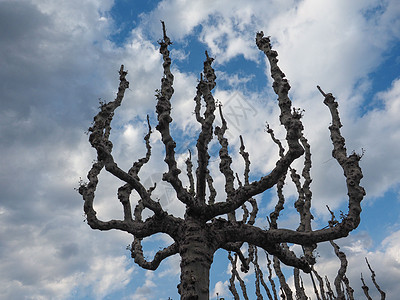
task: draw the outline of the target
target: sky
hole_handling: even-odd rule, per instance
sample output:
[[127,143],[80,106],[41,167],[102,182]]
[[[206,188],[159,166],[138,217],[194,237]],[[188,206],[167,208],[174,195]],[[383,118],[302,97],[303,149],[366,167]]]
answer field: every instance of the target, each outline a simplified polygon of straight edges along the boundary
[[[347,255],[349,263],[348,277],[360,300],[362,296],[360,272],[364,277],[372,295],[376,295],[363,257],[367,257],[376,274],[376,279],[391,300],[400,293],[400,158],[400,2],[396,0],[302,0],[193,1],[185,0],[144,1],[80,0],[59,1],[41,0],[0,0],[0,264],[0,299],[178,299],[179,256],[164,260],[157,271],[144,271],[133,262],[126,247],[132,242],[131,236],[117,231],[103,232],[92,230],[85,222],[82,197],[76,191],[96,157],[88,142],[87,131],[101,101],[112,101],[118,88],[118,71],[122,63],[128,71],[129,89],[113,120],[111,138],[114,144],[114,158],[122,168],[128,169],[133,162],[145,154],[146,113],[155,129],[155,90],[160,87],[162,64],[157,42],[162,36],[160,20],[164,20],[171,40],[175,93],[172,100],[173,136],[178,144],[176,149],[178,165],[183,167],[189,149],[193,149],[200,128],[193,115],[195,90],[203,65],[205,49],[213,58],[218,82],[213,96],[221,102],[228,125],[228,135],[234,170],[242,175],[243,165],[238,153],[239,135],[243,135],[251,161],[251,178],[256,179],[270,171],[278,157],[278,150],[264,130],[267,121],[278,137],[284,139],[265,58],[255,45],[255,33],[261,30],[271,37],[273,48],[278,51],[280,65],[292,87],[290,95],[294,106],[304,109],[304,135],[310,141],[313,161],[312,178],[314,229],[325,227],[330,217],[326,204],[338,215],[347,209],[344,177],[340,168],[332,157],[328,130],[330,115],[316,86],[334,94],[338,101],[348,152],[364,153],[361,162],[364,177],[361,183],[368,192],[362,204],[363,210],[359,227],[346,238],[337,242]],[[159,182],[154,194],[169,213],[182,217],[185,208],[175,199],[171,188],[159,180],[166,169],[159,133],[155,130],[152,135],[152,158],[141,173],[141,181],[148,187]],[[122,208],[116,196],[119,181],[104,172],[96,194],[95,207],[100,219],[122,218]],[[231,299],[227,286],[230,274],[226,251],[217,251],[211,271],[210,296]],[[327,243],[318,247],[317,270],[333,279],[340,264]],[[294,186],[289,181],[285,186],[287,205],[278,227],[296,228],[299,222],[292,204],[296,195]],[[272,190],[257,198],[260,207],[258,226],[267,226],[266,217],[276,204],[276,191]],[[221,202],[223,198],[223,177],[218,173],[217,144],[213,141],[210,168]],[[150,258],[159,248],[167,246],[171,239],[161,234],[143,241],[145,252]],[[253,274],[242,274],[251,291]],[[293,166],[301,169],[301,158]]]

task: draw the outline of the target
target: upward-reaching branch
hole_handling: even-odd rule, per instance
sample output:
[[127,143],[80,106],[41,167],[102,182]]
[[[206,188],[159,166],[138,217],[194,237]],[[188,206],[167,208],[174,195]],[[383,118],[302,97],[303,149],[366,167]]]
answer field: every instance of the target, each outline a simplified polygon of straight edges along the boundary
[[[205,52],[206,58],[204,65],[204,70],[198,85],[195,99],[196,103],[196,107],[195,112],[197,120],[202,126],[197,142],[198,167],[196,171],[197,182],[196,201],[203,206],[205,203],[206,183],[208,170],[208,165],[210,156],[208,152],[208,146],[212,139],[213,129],[213,125],[215,117],[214,113],[216,107],[214,98],[212,94],[212,89],[216,86],[215,80],[216,78],[214,70],[211,65],[214,59],[210,57],[207,52]],[[205,101],[206,107],[203,118],[200,114],[201,102],[201,97]]]
[[[221,127],[217,126],[215,129],[215,134],[217,137],[221,147],[219,152],[220,162],[219,166],[220,172],[224,175],[225,179],[225,190],[227,197],[226,203],[232,201],[232,197],[235,191],[234,184],[234,173],[231,168],[232,160],[231,156],[229,155],[228,148],[228,139],[224,136],[227,129],[227,124],[225,119],[222,113],[222,105],[219,106],[219,111],[222,123]],[[228,213],[228,218],[231,222],[236,220],[234,210],[233,210]]]
[[152,261],[147,261],[144,256],[141,243],[141,239],[135,238],[131,246],[131,256],[138,265],[143,268],[149,270],[156,270],[161,262],[163,260],[168,257],[178,253],[179,248],[177,243],[174,243],[169,246],[158,251],[155,255]]
[[[151,128],[149,120],[149,116],[147,115],[148,132],[144,138],[146,145],[147,151],[145,157],[141,158],[135,162],[128,172],[128,174],[132,176],[138,180],[140,180],[138,174],[140,170],[143,166],[145,164],[149,161],[151,154],[150,138],[151,132]],[[120,201],[123,206],[124,212],[124,219],[126,220],[133,221],[131,207],[130,199],[129,199],[133,189],[131,185],[127,183],[119,188],[117,194]],[[145,204],[142,200],[138,205],[145,207]],[[147,207],[150,208],[152,207]]]
[[374,271],[370,265],[367,258],[365,256],[366,263],[371,273],[371,278],[373,282],[374,285],[380,294],[381,296],[381,300],[387,299],[386,298],[386,294],[381,288],[378,284],[375,277],[376,277],[376,275]]
[[272,50],[269,38],[264,36],[263,32],[259,32],[256,37],[256,43],[259,49],[265,53],[271,65],[271,75],[274,81],[273,86],[274,90],[278,97],[278,102],[281,112],[280,117],[280,121],[287,131],[286,138],[289,147],[287,153],[278,160],[274,169],[267,175],[256,181],[237,189],[232,195],[230,201],[217,203],[207,208],[203,209],[201,213],[209,219],[235,210],[243,205],[247,200],[256,195],[261,193],[274,186],[289,167],[292,162],[303,154],[304,150],[299,140],[302,135],[303,126],[301,120],[301,114],[296,110],[292,110],[291,101],[288,95],[290,86],[284,74],[278,66],[277,52]]
[[328,106],[330,110],[332,118],[332,124],[329,128],[331,134],[331,138],[334,148],[331,155],[336,159],[344,171],[344,177],[345,175],[349,199],[349,210],[347,215],[340,224],[340,231],[347,232],[347,233],[354,229],[359,225],[360,221],[361,206],[360,204],[363,198],[366,194],[364,188],[360,186],[360,181],[363,177],[363,175],[359,163],[361,156],[353,152],[350,156],[347,156],[345,145],[345,139],[341,134],[340,129],[342,126],[339,115],[338,108],[338,104],[331,93],[325,94],[319,86],[317,86],[318,89],[325,98],[323,103]]
[[[196,146],[197,154],[197,167],[194,175],[191,151],[185,164],[189,185],[184,188],[179,177],[180,172],[175,155],[176,144],[170,130],[174,77],[171,70],[171,60],[168,48],[171,42],[167,34],[164,22],[162,22],[163,39],[159,41],[163,62],[163,75],[157,97],[156,111],[158,123],[156,129],[160,132],[165,151],[164,160],[168,168],[162,179],[172,186],[179,201],[186,205],[186,210],[183,218],[174,217],[166,212],[159,202],[152,200],[152,193],[157,185],[146,189],[140,181],[139,172],[151,157],[150,137],[151,127],[147,116],[148,132],[144,138],[147,150],[145,156],[137,160],[127,172],[121,169],[114,160],[112,153],[113,145],[109,138],[115,109],[120,106],[125,92],[129,85],[124,67],[120,68],[120,83],[115,100],[101,105],[99,113],[95,116],[89,140],[98,155],[89,172],[87,184],[81,183],[79,190],[85,202],[84,207],[88,223],[92,228],[102,230],[116,229],[133,234],[131,254],[137,264],[146,269],[155,270],[164,259],[175,254],[180,254],[181,282],[178,288],[182,300],[209,298],[209,273],[215,252],[220,248],[229,251],[229,259],[232,263],[231,289],[236,300],[239,296],[234,285],[234,278],[239,279],[244,297],[247,298],[245,286],[236,269],[237,258],[242,262],[242,271],[248,271],[251,264],[255,267],[257,298],[262,298],[260,284],[264,286],[269,298],[277,298],[277,288],[273,282],[271,264],[267,254],[269,278],[272,288],[272,294],[268,289],[258,261],[257,246],[273,256],[275,272],[281,282],[282,298],[292,299],[293,295],[280,268],[281,263],[295,267],[294,277],[297,298],[306,298],[300,270],[310,273],[313,269],[315,244],[347,236],[349,232],[357,227],[360,221],[360,203],[366,193],[360,185],[362,174],[359,164],[360,156],[356,154],[347,155],[343,136],[340,131],[341,124],[335,99],[331,94],[327,94],[319,87],[332,116],[332,124],[329,128],[333,145],[333,156],[343,168],[349,197],[349,211],[340,222],[332,218],[329,228],[313,231],[311,224],[311,156],[310,146],[303,135],[302,112],[293,108],[289,95],[290,85],[278,65],[277,52],[271,49],[270,39],[261,32],[256,35],[256,45],[265,54],[269,64],[280,113],[279,119],[286,132],[285,143],[281,143],[268,126],[267,131],[279,148],[279,158],[270,173],[252,182],[250,176],[250,160],[241,135],[239,153],[244,161],[244,178],[234,172],[232,165],[232,155],[228,150],[228,140],[225,134],[228,127],[220,105],[219,110],[222,126],[214,126],[216,105],[212,91],[215,87],[215,73],[212,67],[213,58],[206,53],[206,58],[195,96],[195,117],[201,127]],[[97,218],[93,203],[99,175],[103,168],[122,181],[117,196],[123,207],[123,220],[102,221]],[[288,169],[297,189],[298,197],[295,206],[300,216],[300,224],[297,229],[280,228],[277,221],[286,204],[283,190]],[[269,228],[255,226],[258,207],[255,197],[273,186],[277,186],[278,198],[274,211],[269,215]],[[219,157],[219,170],[224,181],[226,198],[221,201],[217,195],[209,164],[209,146],[215,134],[220,146]],[[170,245],[158,251],[151,260],[146,260],[142,247],[142,239],[157,233],[167,233],[173,240]],[[345,274],[347,262],[332,240],[336,253],[342,262],[335,284],[338,296],[344,298],[343,282],[346,286],[348,297],[353,297]],[[322,299],[333,299],[334,294],[327,280],[328,293],[324,292],[322,278],[314,271],[318,281]],[[291,166],[292,162],[305,153],[304,165],[301,177]],[[288,243],[302,246],[304,255],[298,256],[289,248]],[[132,213],[130,196],[134,192],[139,196]],[[243,218],[237,221],[235,213],[240,207],[243,211]],[[145,208],[153,212],[145,219],[144,214]],[[375,286],[381,292],[375,281],[375,275],[369,265]],[[235,259],[230,255],[230,251],[235,251]],[[314,289],[318,295],[317,286],[313,281]],[[216,218],[227,214],[228,218]],[[207,186],[210,193],[207,201]]]
[[[102,104],[99,112],[94,118],[93,126],[89,128],[90,135],[89,140],[92,146],[97,152],[97,161],[93,164],[91,169],[88,174],[89,183],[86,185],[81,185],[79,191],[82,195],[85,202],[84,209],[87,216],[88,224],[93,228],[104,230],[114,229],[118,229],[126,231],[132,231],[133,229],[130,223],[131,218],[127,207],[124,221],[112,220],[108,222],[103,222],[97,219],[95,211],[93,207],[94,194],[98,183],[98,176],[103,168],[118,178],[127,183],[136,190],[143,200],[144,204],[155,213],[161,215],[163,211],[160,205],[152,200],[144,187],[139,181],[137,177],[124,171],[117,166],[111,154],[113,145],[109,138],[111,130],[111,122],[113,118],[115,109],[120,106],[124,96],[125,90],[129,87],[129,83],[126,79],[127,71],[124,70],[124,66],[122,64],[120,70],[120,82],[117,95],[114,101]],[[126,201],[126,197],[122,196],[123,201]]]
[[158,124],[155,128],[160,132],[165,148],[165,152],[166,152],[164,161],[168,164],[168,172],[163,174],[163,179],[171,184],[177,194],[178,199],[189,206],[194,205],[193,197],[183,186],[178,176],[181,172],[177,165],[175,157],[175,150],[176,144],[170,133],[169,125],[172,121],[171,114],[171,98],[174,92],[173,85],[174,76],[171,71],[171,60],[169,56],[168,46],[172,43],[166,33],[165,24],[161,20],[163,29],[163,39],[159,42],[160,46],[160,50],[159,50],[163,57],[163,63],[164,75],[161,81],[161,88],[160,93],[156,95],[158,102],[157,100],[156,110],[158,118]]

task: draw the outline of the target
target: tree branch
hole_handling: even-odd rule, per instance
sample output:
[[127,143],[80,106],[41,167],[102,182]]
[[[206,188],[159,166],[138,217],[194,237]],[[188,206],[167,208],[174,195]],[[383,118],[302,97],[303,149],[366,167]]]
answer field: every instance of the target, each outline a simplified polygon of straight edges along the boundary
[[[306,138],[303,135],[300,140],[305,150],[305,154],[304,165],[302,172],[302,177],[304,178],[304,182],[302,185],[300,181],[300,176],[297,174],[295,169],[291,168],[291,177],[297,189],[298,195],[298,199],[295,203],[295,207],[299,214],[300,218],[300,224],[297,230],[303,232],[312,232],[311,220],[313,219],[313,215],[311,213],[311,203],[312,193],[310,189],[310,185],[312,181],[310,174],[311,166],[311,155],[310,146]],[[317,246],[315,243],[314,245],[303,247],[303,250],[306,258],[311,264],[315,264],[315,259],[313,256],[313,250],[315,250]]]
[[322,278],[314,268],[315,267],[312,267],[312,271],[310,274],[313,284],[315,293],[317,298],[317,300],[321,300],[320,299],[319,295],[318,290],[314,281],[312,274],[314,274],[316,277],[318,281],[319,285],[320,292],[321,294],[322,300],[326,300],[323,280]]
[[252,245],[260,247],[272,255],[278,256],[280,260],[287,265],[297,267],[308,273],[311,271],[309,264],[302,258],[297,258],[292,251],[288,251],[279,245],[285,237],[279,230],[263,230],[257,227],[239,222],[232,222],[221,219],[215,219],[211,224],[211,231],[216,232],[220,240],[221,247],[222,246],[230,242],[246,242]]
[[348,232],[342,229],[340,223],[337,227],[331,228],[327,228],[310,232],[303,232],[287,229],[274,229],[264,230],[260,228],[239,222],[231,222],[218,218],[211,223],[212,231],[220,233],[217,235],[223,237],[222,245],[228,242],[245,242],[262,248],[272,255],[278,256],[281,261],[286,264],[295,267],[297,267],[307,273],[311,271],[310,266],[304,258],[300,259],[282,249],[279,245],[281,243],[291,243],[303,246],[308,246],[328,240],[334,240],[348,235]]
[[364,279],[362,275],[362,272],[361,274],[362,288],[365,295],[368,300],[372,300],[372,299],[369,294],[369,289],[367,285],[365,283]]
[[[302,299],[307,300],[308,298],[305,293],[305,291],[300,274],[300,272],[298,268],[295,268],[293,269],[294,273],[294,281],[296,293],[296,299]],[[310,274],[312,274],[311,272]]]
[[189,193],[194,197],[195,195],[194,180],[192,172],[193,166],[191,159],[192,159],[191,152],[189,149],[189,156],[186,160],[185,162],[187,167],[187,174],[189,181]]
[[273,266],[276,274],[279,280],[281,289],[283,293],[283,295],[285,295],[288,300],[293,300],[292,292],[289,286],[286,281],[285,277],[281,270],[280,265],[280,259],[279,261],[278,257],[274,256],[273,259]]
[[267,259],[268,279],[271,285],[273,293],[274,299],[275,300],[277,300],[277,295],[276,286],[274,280],[272,278],[272,274],[271,261],[267,252],[265,250],[265,254]]
[[206,175],[207,185],[210,193],[208,203],[210,205],[215,203],[215,200],[217,193],[213,185],[213,179],[211,175],[210,176],[209,171],[208,169]]
[[237,270],[236,263],[237,265],[237,254],[235,254],[235,259],[233,259],[229,251],[228,256],[232,266],[231,271],[232,275],[230,281],[229,289],[234,296],[235,300],[240,298],[236,290],[234,281],[236,277],[237,278],[240,284],[241,289],[245,300],[248,300],[248,297],[246,288],[245,284],[243,280],[240,276]]
[[152,261],[147,261],[144,256],[141,243],[141,239],[135,238],[132,244],[131,249],[131,256],[137,264],[141,267],[145,269],[152,270],[156,270],[160,264],[162,260],[170,256],[177,254],[179,249],[178,244],[174,243],[169,246],[158,251],[155,255]]
[[303,154],[304,150],[299,141],[303,127],[300,119],[302,114],[295,110],[292,111],[291,101],[288,95],[290,86],[284,74],[277,65],[278,60],[276,51],[272,50],[269,38],[264,36],[261,31],[256,37],[256,43],[259,49],[264,52],[268,59],[271,66],[271,77],[274,79],[273,88],[278,97],[278,102],[281,112],[280,117],[280,121],[287,131],[286,138],[289,148],[286,154],[278,160],[274,169],[267,175],[256,181],[237,189],[232,195],[230,201],[216,203],[206,208],[199,208],[201,214],[208,219],[233,211],[240,207],[249,199],[254,196],[261,193],[274,186],[289,167],[292,162]]
[[360,218],[361,208],[360,204],[363,198],[366,194],[364,188],[360,186],[360,181],[363,176],[359,163],[361,156],[353,153],[349,156],[347,156],[345,145],[345,140],[341,134],[340,129],[342,126],[339,115],[338,109],[338,104],[331,93],[325,94],[319,86],[317,86],[318,89],[325,98],[323,103],[328,106],[330,110],[332,118],[332,125],[329,127],[331,139],[334,147],[332,155],[337,161],[343,169],[347,187],[349,199],[349,209],[348,214],[341,223],[341,230],[347,231],[349,232],[357,227],[360,222]]
[[[209,156],[208,151],[208,147],[213,135],[213,125],[215,117],[214,113],[215,111],[215,101],[211,91],[216,86],[215,80],[216,78],[214,70],[211,65],[214,59],[210,57],[206,50],[206,59],[204,63],[204,75],[206,79],[204,80],[202,75],[197,88],[197,93],[195,98],[196,104],[195,113],[198,121],[202,126],[196,145],[198,158],[198,166],[196,172],[197,183],[196,192],[196,199],[198,203],[204,205],[205,203],[206,179],[206,174],[208,171]],[[204,118],[200,116],[201,96],[205,100],[206,108],[204,114]]]
[[371,273],[371,278],[376,288],[379,292],[381,296],[381,300],[384,300],[386,298],[386,294],[380,287],[376,281],[375,277],[377,276],[371,267],[369,263],[367,258],[365,257],[366,262],[369,269]]
[[240,248],[244,244],[239,242],[240,243],[227,243],[219,247],[229,252],[234,251],[242,263],[241,270],[246,273],[247,272],[249,271],[249,262],[244,256]]
[[258,260],[258,254],[257,247],[254,247],[254,258],[252,261],[255,270],[257,291],[257,299],[262,299],[262,297],[259,286],[259,284],[260,282],[266,292],[268,297],[268,299],[272,300],[273,299],[270,291],[267,285],[264,280],[264,275],[259,265]]
[[[137,161],[136,161],[128,172],[128,174],[135,178],[139,181],[138,174],[142,166],[148,162],[150,158],[151,154],[150,138],[151,132],[151,128],[149,120],[149,116],[147,115],[148,132],[144,138],[146,146],[147,151],[145,157],[141,158]],[[124,220],[128,220],[133,221],[132,217],[131,206],[129,198],[131,193],[133,189],[131,185],[125,184],[118,189],[118,197],[123,206],[124,212]],[[149,195],[150,197],[150,192]]]
[[175,150],[176,144],[170,133],[169,125],[172,121],[171,114],[171,102],[170,100],[174,92],[173,85],[174,77],[170,69],[171,63],[168,47],[171,43],[170,39],[166,34],[165,24],[161,20],[163,28],[163,40],[159,41],[160,46],[160,50],[159,50],[163,57],[163,63],[164,75],[161,81],[161,90],[156,96],[158,101],[157,102],[156,109],[158,121],[156,128],[160,133],[165,147],[165,157],[164,161],[168,164],[168,172],[163,174],[163,179],[171,184],[177,194],[178,199],[187,205],[193,205],[194,201],[193,198],[187,190],[183,188],[182,183],[178,177],[181,171],[177,166],[177,163],[175,157]]
[[[228,140],[224,136],[227,126],[226,120],[224,118],[222,112],[222,108],[219,104],[219,111],[222,123],[222,127],[217,126],[215,129],[215,134],[218,138],[221,148],[219,152],[220,161],[219,168],[221,172],[225,178],[225,191],[227,195],[226,202],[230,202],[232,200],[232,196],[235,191],[234,184],[234,174],[231,168],[232,159],[229,154],[228,149]],[[228,219],[232,221],[236,220],[234,210],[228,212]]]
[[[125,90],[129,87],[129,83],[126,79],[127,71],[124,71],[124,67],[122,64],[120,70],[120,82],[117,95],[114,101],[107,103],[103,103],[100,108],[100,112],[94,118],[93,126],[89,128],[90,135],[89,140],[93,148],[97,150],[97,162],[94,162],[87,176],[89,180],[89,184],[81,184],[78,190],[85,202],[84,209],[87,219],[88,224],[93,228],[103,230],[118,229],[132,233],[137,230],[142,231],[139,225],[134,227],[128,199],[131,190],[135,189],[142,199],[144,205],[153,211],[159,217],[165,214],[159,203],[152,200],[144,187],[139,181],[136,172],[138,172],[150,155],[150,150],[148,142],[146,143],[147,151],[146,157],[135,164],[128,173],[119,168],[115,162],[111,154],[113,145],[109,138],[111,130],[111,122],[113,118],[115,109],[120,106],[124,96]],[[93,207],[93,203],[98,182],[98,176],[103,168],[118,178],[127,183],[129,187],[119,189],[119,198],[122,202],[124,207],[124,221],[115,220],[111,220],[107,222],[100,221],[96,216],[96,212]],[[149,134],[145,139],[149,140]]]
[[345,274],[347,270],[347,266],[348,264],[346,256],[344,252],[340,251],[340,247],[335,243],[331,240],[330,243],[334,249],[334,251],[336,255],[339,259],[341,264],[336,277],[335,278],[334,283],[337,294],[338,299],[345,299],[343,291],[341,287],[341,283],[344,282],[346,285],[347,290],[350,297],[350,299],[354,299],[353,296],[353,291],[351,287],[350,288],[348,280],[345,275]]

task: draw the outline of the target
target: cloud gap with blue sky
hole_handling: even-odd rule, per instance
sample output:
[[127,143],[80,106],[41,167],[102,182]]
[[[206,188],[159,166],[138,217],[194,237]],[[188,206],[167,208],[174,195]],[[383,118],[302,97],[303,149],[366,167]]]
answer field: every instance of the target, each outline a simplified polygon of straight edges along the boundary
[[[221,102],[228,120],[230,147],[235,171],[242,175],[244,166],[238,153],[240,133],[252,160],[251,175],[254,180],[272,168],[278,156],[278,149],[264,131],[265,122],[269,123],[280,138],[284,138],[278,122],[278,113],[265,58],[255,45],[255,33],[261,30],[272,39],[281,67],[292,85],[291,96],[295,107],[304,109],[305,136],[310,141],[313,161],[312,178],[314,228],[324,227],[329,219],[326,204],[338,214],[347,210],[343,173],[332,158],[328,129],[330,116],[315,85],[334,94],[338,101],[348,151],[365,152],[361,161],[364,177],[362,184],[367,191],[359,228],[338,243],[349,257],[349,280],[360,298],[362,291],[359,276],[362,271],[375,296],[364,260],[366,255],[376,273],[377,280],[390,299],[399,294],[400,266],[400,158],[400,3],[395,0],[340,1],[298,0],[199,1],[165,0],[161,1],[93,0],[50,1],[40,0],[0,0],[0,89],[1,93],[0,128],[0,299],[178,299],[176,286],[179,281],[179,256],[165,260],[155,272],[143,270],[135,264],[126,248],[132,238],[125,233],[93,231],[84,221],[83,202],[76,190],[80,178],[84,179],[95,156],[85,133],[98,109],[99,101],[113,100],[118,86],[118,70],[122,63],[127,68],[130,87],[113,121],[111,137],[116,161],[125,168],[145,154],[146,114],[150,114],[151,126],[156,126],[154,91],[160,87],[162,64],[157,42],[162,36],[160,20],[164,20],[173,43],[170,47],[175,78],[172,115],[174,122],[172,134],[181,145],[177,158],[182,170],[190,147],[195,155],[192,137],[198,136],[199,126],[193,115],[195,90],[207,50],[215,59],[217,85],[214,95]],[[122,218],[122,208],[116,196],[119,181],[103,173],[95,204],[100,219]],[[229,275],[227,252],[217,251],[213,262],[210,290],[212,296],[231,297],[227,288]],[[166,170],[160,136],[155,129],[152,135],[152,158],[141,174],[142,181],[150,186]],[[318,247],[317,269],[334,279],[339,264],[328,244]],[[184,209],[168,191],[168,186],[159,184],[155,192],[169,213],[183,215]],[[287,183],[285,194],[289,202],[280,225],[298,227],[298,218],[292,205],[296,194],[294,186]],[[273,190],[259,197],[259,226],[268,226],[265,218],[275,203],[275,194]],[[170,243],[169,237],[157,235],[144,241],[145,252],[149,257]],[[223,198],[223,180],[218,171],[218,159],[213,157],[210,165],[219,197]],[[244,276],[250,290],[254,276],[251,272]],[[265,256],[260,253],[260,260],[265,263]],[[301,159],[294,166],[301,168]]]

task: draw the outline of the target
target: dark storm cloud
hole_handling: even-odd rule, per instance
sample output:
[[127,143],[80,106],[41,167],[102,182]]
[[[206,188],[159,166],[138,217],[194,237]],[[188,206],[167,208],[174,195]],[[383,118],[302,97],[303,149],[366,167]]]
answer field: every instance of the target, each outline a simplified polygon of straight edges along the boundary
[[[101,96],[101,92],[97,95],[92,92],[91,79],[96,78],[101,72],[101,64],[97,64],[101,50],[101,46],[96,46],[94,40],[99,32],[92,32],[82,24],[71,24],[73,20],[63,22],[54,14],[45,14],[32,4],[24,2],[7,1],[0,3],[0,54],[1,58],[0,67],[0,80],[2,111],[2,118],[28,121],[32,112],[32,107],[36,107],[43,118],[42,123],[46,123],[47,118],[58,122],[73,121],[68,127],[75,125],[77,120],[88,119],[83,114],[91,114],[90,107],[94,104],[88,100],[95,99]],[[33,120],[33,124],[41,120]],[[42,125],[41,129],[46,130]],[[100,28],[100,24],[95,24]]]
[[[109,71],[100,60],[102,49],[101,42],[96,45],[95,40],[104,40],[104,35],[99,29],[97,8],[88,5],[92,17],[82,19],[93,24],[77,23],[74,18],[59,18],[58,13],[68,13],[68,4],[60,5],[58,12],[51,4],[17,1],[2,1],[0,5],[0,154],[0,251],[2,258],[0,265],[0,276],[4,284],[0,292],[0,298],[21,299],[27,295],[52,298],[56,294],[57,298],[63,296],[63,286],[68,291],[73,288],[73,284],[62,282],[75,279],[81,271],[90,269],[91,241],[81,237],[90,230],[83,222],[82,200],[74,188],[78,186],[79,177],[86,174],[80,170],[89,168],[91,159],[85,159],[90,151],[84,131],[90,126],[98,101],[107,87],[103,75]],[[81,9],[88,9],[84,3]],[[62,284],[59,288],[54,289],[57,284]],[[98,275],[93,275],[95,281]]]
[[14,43],[19,42],[26,38],[30,39],[31,36],[39,33],[41,28],[48,26],[51,22],[50,18],[38,10],[33,4],[25,2],[7,1],[5,2],[0,2],[0,34],[1,44],[4,45],[10,42]]
[[[44,59],[37,60],[40,56],[40,49],[49,34],[48,30],[51,25],[51,19],[46,15],[42,13],[33,5],[29,3],[11,1],[11,2],[0,2],[0,54],[2,58],[0,72],[3,110],[12,109],[17,109],[25,117],[29,110],[29,102],[35,98],[35,91],[34,86],[42,82],[43,75],[40,69]],[[30,93],[30,98],[21,97],[21,91]]]

